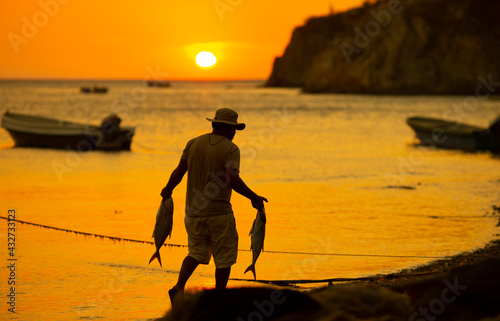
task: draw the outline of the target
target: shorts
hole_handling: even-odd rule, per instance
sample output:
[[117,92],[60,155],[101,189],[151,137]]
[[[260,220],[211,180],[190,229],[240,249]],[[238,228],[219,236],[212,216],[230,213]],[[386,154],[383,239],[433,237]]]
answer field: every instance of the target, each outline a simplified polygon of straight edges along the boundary
[[238,236],[236,228],[235,219],[233,213],[223,215],[200,217],[195,217],[185,216],[185,223],[188,239],[189,255],[201,264],[208,264],[212,255],[213,255],[216,268],[227,268],[236,263],[238,248]]

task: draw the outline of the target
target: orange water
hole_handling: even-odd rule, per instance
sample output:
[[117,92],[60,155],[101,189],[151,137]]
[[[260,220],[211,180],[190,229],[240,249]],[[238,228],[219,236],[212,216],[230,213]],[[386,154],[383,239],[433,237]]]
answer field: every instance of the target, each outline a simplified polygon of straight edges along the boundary
[[[138,82],[108,82],[109,94],[94,96],[78,94],[79,82],[2,82],[2,109],[96,123],[119,105],[124,125],[138,126],[131,152],[105,153],[14,148],[6,131],[0,130],[1,185],[0,216],[7,216],[7,208],[15,207],[18,219],[67,229],[139,240],[150,241],[161,190],[177,162],[187,140],[211,129],[204,117],[211,117],[216,109],[223,106],[235,108],[248,127],[234,138],[242,153],[241,176],[253,190],[269,199],[265,247],[267,251],[302,252],[307,254],[262,253],[257,263],[257,278],[268,280],[355,277],[396,271],[430,261],[430,257],[442,257],[481,246],[498,235],[498,217],[490,215],[492,205],[499,205],[500,168],[498,159],[487,153],[470,154],[415,146],[413,134],[405,123],[405,118],[416,114],[440,117],[467,97],[409,97],[334,95],[305,95],[294,89],[258,89],[255,83],[179,83],[165,90],[147,90]],[[13,319],[71,320],[75,319],[146,320],[161,316],[170,307],[166,292],[175,282],[186,248],[165,248],[161,250],[163,266],[148,262],[155,249],[152,245],[108,240],[24,225],[16,223],[16,314],[9,313],[7,304],[0,311],[0,315]],[[255,213],[247,199],[233,194],[233,203],[242,251],[250,247],[249,232]],[[184,180],[174,192],[174,231],[170,243],[187,244],[183,223],[185,184]],[[481,102],[480,108],[462,115],[465,122],[485,126],[500,110],[500,100],[492,98]],[[2,298],[8,294],[7,222],[0,219],[0,234],[3,260],[0,278]],[[190,290],[213,287],[214,264],[197,269],[187,285]],[[252,278],[242,273],[251,261],[251,252],[241,251],[232,271],[232,278]],[[229,286],[256,285],[252,283],[231,280]],[[415,189],[387,188],[393,185],[411,187]],[[132,93],[143,93],[140,99]],[[310,253],[337,254],[327,256]]]

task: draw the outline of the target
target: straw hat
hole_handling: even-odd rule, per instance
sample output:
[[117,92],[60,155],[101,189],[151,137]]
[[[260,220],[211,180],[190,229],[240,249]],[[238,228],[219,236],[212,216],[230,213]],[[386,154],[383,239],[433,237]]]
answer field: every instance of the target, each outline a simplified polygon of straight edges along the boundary
[[246,127],[245,123],[238,123],[237,121],[238,117],[238,113],[231,109],[227,108],[221,108],[216,111],[215,116],[213,119],[209,118],[206,118],[208,121],[218,123],[222,123],[232,125],[238,130],[242,130]]

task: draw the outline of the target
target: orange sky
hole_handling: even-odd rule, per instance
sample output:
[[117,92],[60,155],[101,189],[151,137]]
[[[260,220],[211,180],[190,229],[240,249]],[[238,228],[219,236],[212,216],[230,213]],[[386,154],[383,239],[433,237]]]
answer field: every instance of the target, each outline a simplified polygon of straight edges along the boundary
[[[295,27],[304,23],[308,17],[328,14],[331,6],[338,12],[361,4],[363,0],[310,0],[306,1],[262,0],[194,0],[190,1],[158,0],[133,1],[129,0],[25,0],[21,1],[1,1],[0,40],[0,78],[67,78],[100,79],[142,79],[148,75],[148,68],[153,69],[170,79],[264,79],[269,76],[274,58],[282,54]],[[203,50],[212,51],[219,60],[212,69],[199,69],[195,63],[196,53]]]

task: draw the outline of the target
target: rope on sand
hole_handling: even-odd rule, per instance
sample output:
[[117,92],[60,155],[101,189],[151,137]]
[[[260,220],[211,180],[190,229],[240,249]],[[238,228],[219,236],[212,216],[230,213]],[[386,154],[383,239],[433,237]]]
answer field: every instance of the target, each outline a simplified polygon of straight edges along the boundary
[[311,279],[284,280],[258,280],[252,279],[230,278],[230,280],[238,281],[251,282],[261,283],[282,286],[294,286],[298,284],[304,284],[327,283],[351,282],[360,281],[374,281],[378,280],[382,278],[390,279],[395,278],[403,278],[408,277],[429,275],[438,273],[439,272],[434,272],[424,272],[408,273],[400,274],[378,275],[365,277],[349,278],[340,278],[318,279],[317,280]]
[[[337,253],[322,253],[304,252],[263,250],[262,252],[276,254],[306,255],[315,256],[337,256],[360,257],[396,258],[406,258],[429,259],[444,259],[449,257],[437,256],[422,256],[400,255],[390,255],[368,254],[359,254]],[[25,221],[16,219],[16,220],[9,219],[6,217],[0,216],[1,219],[28,225],[70,233],[87,236],[93,236],[97,238],[113,240],[113,242],[120,241],[136,243],[149,244],[154,245],[154,241],[146,241],[127,238],[117,237],[99,234],[84,232],[51,226]],[[171,247],[187,248],[189,246],[181,244],[164,243],[164,246]],[[243,251],[248,252],[251,250],[242,249],[238,249],[238,251]]]
[[358,254],[336,253],[322,253],[302,252],[280,251],[272,251],[264,250],[261,252],[272,253],[283,254],[306,255],[330,256],[338,256],[361,257],[369,257],[392,258],[412,258],[435,259],[444,259],[449,257],[441,256],[422,256],[400,255],[390,255],[368,254]]

